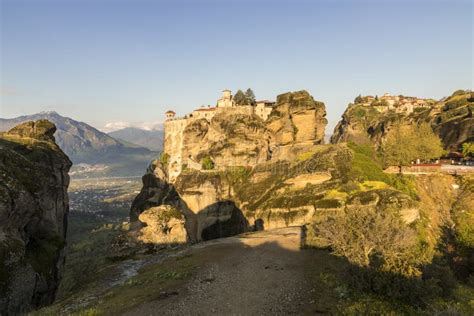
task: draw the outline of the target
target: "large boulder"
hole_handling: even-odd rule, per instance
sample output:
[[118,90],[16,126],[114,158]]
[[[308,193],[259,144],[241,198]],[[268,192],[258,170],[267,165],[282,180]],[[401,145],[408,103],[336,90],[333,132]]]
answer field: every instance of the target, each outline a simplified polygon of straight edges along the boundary
[[0,133],[0,314],[18,314],[53,302],[59,283],[64,262],[64,251],[67,223],[67,216],[69,208],[67,190],[69,183],[68,172],[72,163],[54,142],[55,126],[47,120],[23,123],[6,133]]
[[274,133],[274,137],[273,141],[275,145],[286,145],[303,142],[315,144],[322,144],[324,141],[325,128],[327,124],[325,107],[324,103],[314,100],[312,96],[305,90],[294,92],[289,92],[278,96],[276,106],[266,123],[268,128]]
[[141,228],[137,239],[141,242],[162,245],[170,245],[186,243],[188,239],[185,224],[185,219],[182,213],[172,206],[164,205],[152,207],[139,214],[138,220],[146,226]]

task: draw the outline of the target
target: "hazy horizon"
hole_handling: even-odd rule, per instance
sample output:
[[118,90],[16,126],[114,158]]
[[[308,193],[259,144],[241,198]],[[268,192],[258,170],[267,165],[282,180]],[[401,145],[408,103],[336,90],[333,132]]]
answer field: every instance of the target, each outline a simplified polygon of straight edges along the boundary
[[102,130],[108,124],[137,124],[162,121],[166,110],[173,109],[181,116],[202,105],[214,105],[224,89],[253,89],[258,99],[275,99],[279,93],[305,89],[317,100],[325,102],[329,121],[326,133],[330,134],[348,104],[359,94],[380,95],[384,92],[439,99],[458,89],[472,89],[472,1],[466,1],[313,1],[195,1],[64,1],[18,1],[2,0],[1,6],[1,82],[0,117],[7,118],[53,110],[64,116],[85,122]]

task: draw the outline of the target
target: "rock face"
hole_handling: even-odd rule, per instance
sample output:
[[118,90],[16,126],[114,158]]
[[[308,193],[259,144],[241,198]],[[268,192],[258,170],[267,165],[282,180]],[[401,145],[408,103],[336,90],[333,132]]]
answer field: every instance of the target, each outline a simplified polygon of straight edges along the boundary
[[324,138],[325,128],[327,124],[325,107],[324,103],[314,100],[312,96],[307,91],[302,91],[285,93],[278,96],[276,106],[265,124],[272,133],[270,141],[273,161],[282,160],[290,160],[296,158],[300,153],[308,150],[313,144],[324,144]]
[[400,122],[406,125],[418,124],[422,122],[429,122],[435,132],[441,139],[446,149],[453,150],[458,150],[463,142],[472,142],[474,139],[474,119],[472,113],[474,110],[474,99],[470,92],[459,90],[449,97],[439,101],[428,107],[409,113],[390,111],[384,112],[380,112],[374,107],[350,103],[341,120],[337,125],[331,138],[331,143],[337,143],[351,141],[359,144],[366,143],[374,143],[377,147],[395,122]]
[[288,145],[293,143],[308,142],[315,144],[322,144],[324,139],[325,126],[327,125],[326,114],[324,103],[315,101],[309,93],[303,90],[303,91],[283,93],[277,97],[277,103],[268,120],[267,125],[269,129],[273,132],[274,138],[273,142],[277,145]]
[[[314,203],[323,197],[325,191],[340,177],[338,169],[340,163],[350,161],[350,152],[347,148],[322,145],[317,145],[319,152],[314,154],[314,159],[303,160],[296,162],[280,162],[261,164],[253,168],[245,167],[230,167],[226,170],[206,172],[208,171],[184,170],[173,183],[166,182],[162,164],[156,162],[143,178],[144,186],[132,205],[131,217],[141,221],[139,215],[158,205],[169,205],[179,210],[186,217],[186,230],[191,242],[230,236],[247,231],[300,225],[310,222],[315,214],[320,211],[320,206]],[[338,202],[329,201],[331,205],[336,208],[340,206]]]
[[230,108],[215,115],[209,123],[205,118],[195,121],[186,127],[184,131],[183,140],[182,155],[187,158],[189,167],[192,167],[192,162],[200,163],[205,156],[211,157],[215,164],[219,166],[246,165],[255,165],[269,160],[269,147],[268,140],[270,135],[262,119],[255,115],[247,115],[239,113],[234,113],[234,109]]
[[211,159],[218,170],[230,166],[253,166],[269,161],[292,159],[302,148],[306,148],[310,145],[323,144],[325,127],[327,123],[324,103],[317,101],[306,91],[298,91],[278,95],[275,107],[266,121],[257,115],[253,114],[244,106],[217,108],[212,118],[206,118],[196,119],[195,117],[167,120],[165,126],[164,152],[169,158],[170,163],[166,166],[170,182],[174,181],[183,169],[189,168],[200,171],[204,159]]
[[[278,166],[282,161],[287,168],[289,163],[303,153],[311,155],[314,147],[323,143],[325,127],[327,123],[324,103],[316,101],[307,91],[287,92],[278,96],[276,105],[268,119],[264,122],[258,115],[251,115],[239,108],[222,108],[210,119],[174,120],[165,125],[165,140],[164,151],[167,158],[160,162],[156,161],[152,164],[143,179],[143,189],[134,201],[131,211],[131,220],[144,223],[138,216],[153,207],[167,205],[177,209],[186,217],[186,228],[189,240],[193,242],[238,234],[253,229],[287,226],[291,224],[302,224],[310,218],[314,212],[314,207],[310,204],[308,209],[275,207],[271,210],[259,210],[266,219],[259,218],[259,213],[255,214],[256,209],[249,210],[246,205],[255,203],[255,199],[262,198],[266,191],[273,188],[254,184],[255,191],[239,199],[237,190],[249,183],[239,183],[242,177],[247,177],[247,173],[258,166]],[[253,172],[253,181],[259,182],[260,177],[264,182],[269,171],[264,169],[262,172]],[[318,174],[310,177],[314,183],[322,183],[332,177]],[[214,170],[202,170],[202,161],[206,159],[212,161]],[[294,185],[288,177],[282,178],[285,174],[280,174],[276,177],[270,177],[275,181],[290,181],[289,187]],[[294,180],[302,189],[306,184],[303,177]],[[282,173],[288,171],[283,169],[275,172]]]
[[45,120],[40,120],[35,122],[26,122],[0,135],[0,314],[18,314],[51,303],[54,299],[59,282],[64,261],[63,251],[67,227],[68,201],[67,189],[69,182],[68,171],[72,163],[56,144],[53,135],[56,129],[53,124]]

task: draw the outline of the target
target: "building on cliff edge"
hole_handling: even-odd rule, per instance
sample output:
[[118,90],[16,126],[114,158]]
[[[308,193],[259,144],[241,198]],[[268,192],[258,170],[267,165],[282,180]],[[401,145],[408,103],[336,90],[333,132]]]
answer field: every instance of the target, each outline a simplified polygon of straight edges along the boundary
[[194,163],[185,157],[181,157],[181,153],[183,146],[183,136],[185,128],[194,121],[201,119],[205,119],[210,122],[217,113],[228,111],[235,113],[250,115],[256,115],[264,121],[267,120],[276,102],[266,100],[256,101],[255,105],[239,105],[234,101],[231,90],[225,89],[220,99],[218,99],[215,107],[203,106],[182,117],[176,117],[176,113],[170,109],[165,113],[166,119],[164,123],[164,145],[163,152],[172,157],[168,163],[168,176],[172,181],[181,171],[181,166],[185,163]]

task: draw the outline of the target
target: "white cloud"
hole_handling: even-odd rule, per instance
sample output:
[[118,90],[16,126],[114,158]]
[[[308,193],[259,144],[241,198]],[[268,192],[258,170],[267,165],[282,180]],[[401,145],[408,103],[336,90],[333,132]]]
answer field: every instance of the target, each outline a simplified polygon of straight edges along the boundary
[[129,127],[133,127],[151,131],[152,130],[160,130],[163,128],[162,125],[162,121],[140,122],[130,122],[118,121],[116,122],[109,122],[105,124],[103,128],[101,128],[102,131],[108,133]]
[[101,128],[102,131],[107,133],[125,128],[130,127],[131,127],[131,124],[128,122],[109,122],[108,124],[107,122],[103,128]]
[[162,128],[162,121],[154,121],[152,122],[142,122],[132,125],[135,127],[140,128],[146,130],[161,130]]

